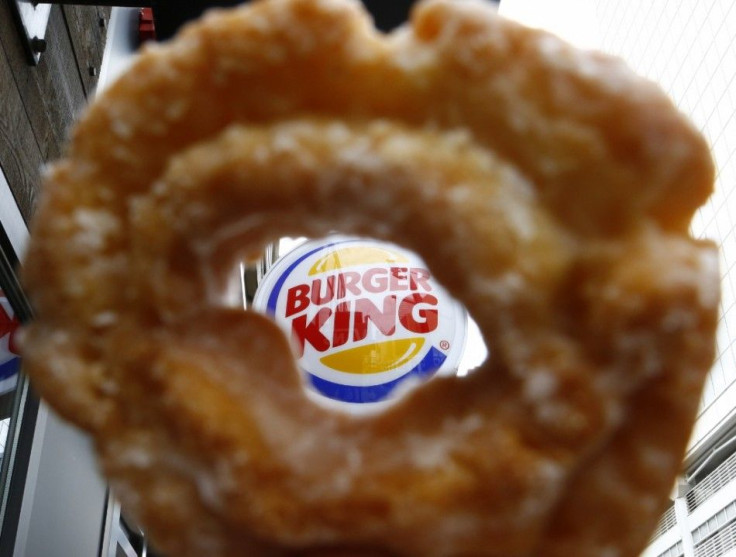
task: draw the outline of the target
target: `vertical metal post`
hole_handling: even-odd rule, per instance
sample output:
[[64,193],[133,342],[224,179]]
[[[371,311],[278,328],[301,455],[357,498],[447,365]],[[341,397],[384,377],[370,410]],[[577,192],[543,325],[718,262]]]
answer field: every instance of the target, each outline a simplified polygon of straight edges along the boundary
[[674,507],[677,525],[679,529],[683,546],[683,553],[684,557],[695,557],[695,552],[694,543],[692,535],[692,530],[689,524],[689,513],[686,499],[686,495],[690,488],[686,481],[679,481],[677,488],[677,497],[674,501]]

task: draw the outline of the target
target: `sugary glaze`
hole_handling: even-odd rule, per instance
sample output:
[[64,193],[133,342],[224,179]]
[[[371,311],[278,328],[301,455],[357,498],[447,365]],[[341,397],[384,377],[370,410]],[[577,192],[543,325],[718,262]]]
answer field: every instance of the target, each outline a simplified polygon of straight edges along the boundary
[[[342,0],[271,0],[208,16],[167,45],[145,51],[134,67],[90,108],[75,129],[68,156],[50,169],[24,272],[39,319],[27,329],[24,358],[35,385],[57,410],[92,434],[116,494],[168,555],[346,555],[635,557],[646,542],[676,475],[713,350],[718,284],[716,249],[688,237],[687,224],[712,187],[713,169],[705,142],[655,86],[634,76],[615,59],[575,50],[549,35],[499,19],[480,2],[424,1],[413,11],[411,24],[387,36],[376,32],[358,4]],[[282,235],[317,235],[336,230],[394,241],[417,251],[448,290],[464,303],[482,330],[492,358],[469,378],[436,378],[380,415],[356,418],[322,409],[307,400],[284,337],[267,318],[218,306],[231,263]]]

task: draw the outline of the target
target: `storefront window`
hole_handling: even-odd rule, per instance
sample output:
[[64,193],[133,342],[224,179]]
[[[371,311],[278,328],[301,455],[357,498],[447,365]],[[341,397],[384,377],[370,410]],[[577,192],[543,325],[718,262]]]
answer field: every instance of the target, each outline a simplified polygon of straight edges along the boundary
[[17,336],[21,324],[31,318],[30,306],[21,288],[18,276],[21,258],[28,238],[28,231],[4,175],[0,169],[0,555],[11,555],[14,545],[38,408],[38,400],[30,394],[28,379],[23,376]]

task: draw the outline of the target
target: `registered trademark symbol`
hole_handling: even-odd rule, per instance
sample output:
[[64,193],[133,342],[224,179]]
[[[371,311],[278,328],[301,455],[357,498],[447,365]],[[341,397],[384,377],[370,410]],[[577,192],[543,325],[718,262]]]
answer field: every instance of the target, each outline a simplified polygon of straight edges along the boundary
[[450,344],[448,341],[444,340],[442,340],[439,345],[441,349],[446,350],[447,350],[450,348]]

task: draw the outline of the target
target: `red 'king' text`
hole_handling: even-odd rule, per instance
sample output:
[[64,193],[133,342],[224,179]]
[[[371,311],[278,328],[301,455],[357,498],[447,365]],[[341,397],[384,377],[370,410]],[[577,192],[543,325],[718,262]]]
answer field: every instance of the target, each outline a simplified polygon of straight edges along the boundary
[[[371,322],[385,338],[395,335],[397,324],[412,333],[427,334],[438,327],[438,299],[431,294],[430,273],[427,269],[400,267],[375,267],[362,272],[348,271],[314,279],[309,283],[296,285],[287,290],[285,317],[292,318],[292,335],[300,358],[307,342],[319,353],[345,344],[351,340],[355,342],[367,338]],[[316,312],[312,317],[308,319],[307,310],[313,306],[326,306]],[[381,302],[377,294],[385,294]]]

